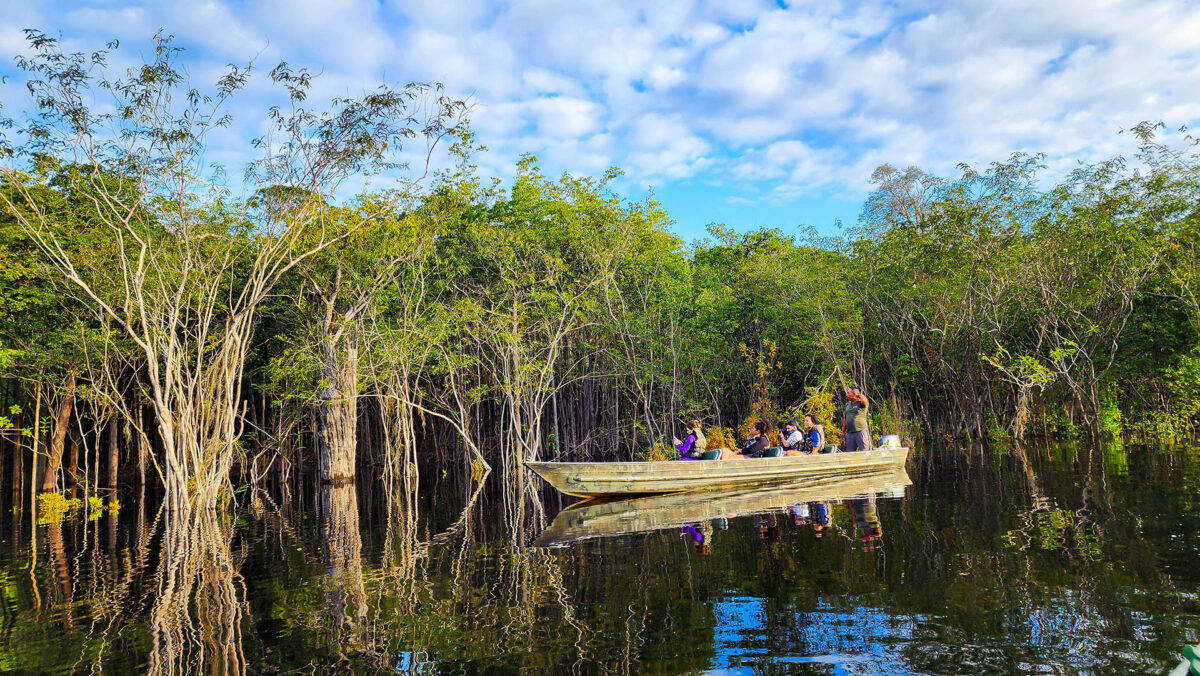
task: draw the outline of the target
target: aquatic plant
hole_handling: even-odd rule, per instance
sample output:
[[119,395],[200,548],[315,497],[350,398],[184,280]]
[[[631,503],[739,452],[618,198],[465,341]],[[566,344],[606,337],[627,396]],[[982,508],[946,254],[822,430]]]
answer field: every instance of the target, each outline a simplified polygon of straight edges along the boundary
[[105,510],[105,506],[103,498],[96,496],[89,496],[87,504],[88,520],[94,520],[102,516]]
[[69,517],[82,506],[82,500],[78,498],[67,498],[62,492],[49,492],[38,495],[37,499],[38,507],[38,525],[46,525],[60,522]]

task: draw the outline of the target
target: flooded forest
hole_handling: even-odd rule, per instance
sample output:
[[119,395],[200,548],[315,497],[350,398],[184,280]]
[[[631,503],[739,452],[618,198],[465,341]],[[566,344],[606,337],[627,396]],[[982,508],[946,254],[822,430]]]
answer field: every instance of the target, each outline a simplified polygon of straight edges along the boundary
[[[27,108],[0,110],[0,272],[0,670],[69,673],[437,672],[1056,673],[1166,672],[1186,645],[1200,643],[1200,451],[1200,161],[1190,137],[1168,143],[1154,122],[1128,130],[1138,154],[1052,173],[1032,154],[946,176],[882,165],[857,223],[741,232],[713,222],[702,240],[684,241],[659,203],[622,196],[623,174],[544,176],[534,155],[520,158],[507,181],[485,178],[470,119],[488,115],[435,84],[383,85],[360,96],[319,101],[317,75],[290,65],[231,67],[214,82],[199,82],[178,65],[182,49],[163,34],[138,49],[151,57],[128,69],[126,47],[74,54],[42,32],[29,31],[20,64]],[[544,487],[526,461],[672,460],[686,420],[701,420],[711,445],[733,445],[762,420],[772,428],[813,412],[837,442],[842,389],[855,384],[871,397],[871,427],[913,448],[904,480],[880,485],[792,485],[770,494],[716,496],[706,507],[663,500],[591,511]],[[274,88],[280,105],[257,111],[242,104],[246,88]],[[222,165],[246,130],[256,134],[247,166]],[[638,509],[672,517],[651,528],[627,523]],[[587,519],[608,537],[571,535]]]

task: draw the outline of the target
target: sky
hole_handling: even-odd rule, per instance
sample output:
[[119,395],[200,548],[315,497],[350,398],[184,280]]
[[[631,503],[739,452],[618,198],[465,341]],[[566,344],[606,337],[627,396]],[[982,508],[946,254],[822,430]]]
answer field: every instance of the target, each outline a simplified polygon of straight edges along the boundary
[[[366,93],[380,83],[437,82],[472,103],[471,125],[488,152],[478,160],[483,173],[508,179],[520,154],[535,154],[546,174],[598,175],[613,165],[625,170],[616,188],[636,200],[652,192],[676,220],[675,231],[687,239],[701,237],[709,221],[739,228],[814,226],[828,233],[836,221],[856,221],[876,167],[886,163],[951,176],[960,163],[982,166],[1019,151],[1044,153],[1051,177],[1079,164],[1131,152],[1134,139],[1120,132],[1144,120],[1161,121],[1172,131],[1200,119],[1200,3],[1165,0],[885,2],[710,0],[525,1],[502,4],[472,0],[409,2],[386,0],[195,0],[189,2],[7,1],[0,12],[0,56],[27,52],[21,30],[34,27],[59,38],[70,48],[90,51],[115,38],[122,44],[112,63],[135,63],[151,50],[153,33],[161,27],[186,49],[187,73],[198,82],[214,81],[224,65],[256,62],[260,76],[281,59],[319,74],[310,100]],[[238,98],[232,137],[211,150],[213,161],[242,164],[274,93],[260,81]],[[10,59],[0,57],[0,70],[9,80],[0,97],[10,115],[23,78]]]

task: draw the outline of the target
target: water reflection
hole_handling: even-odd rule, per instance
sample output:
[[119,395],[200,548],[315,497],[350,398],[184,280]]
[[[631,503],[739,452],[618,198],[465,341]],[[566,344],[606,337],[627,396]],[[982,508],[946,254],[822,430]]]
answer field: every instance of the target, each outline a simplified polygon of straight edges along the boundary
[[352,484],[323,484],[320,489],[321,497],[320,535],[326,578],[325,595],[330,617],[329,644],[338,655],[347,650],[360,650],[363,646],[367,608],[362,565],[362,544],[359,520],[359,511],[356,487]]
[[847,504],[852,512],[856,529],[864,551],[874,551],[877,547],[877,542],[882,536],[882,526],[878,515],[875,495],[866,497],[847,500]]
[[685,528],[701,546],[707,540],[703,537],[697,539],[702,524],[717,519],[728,519],[755,514],[763,539],[778,541],[778,524],[773,513],[806,504],[802,512],[814,515],[812,523],[819,534],[829,525],[828,501],[837,501],[875,494],[901,494],[912,482],[903,468],[863,474],[848,478],[817,477],[776,484],[740,486],[728,489],[612,500],[590,500],[578,503],[559,513],[551,524],[533,543],[538,547],[552,547],[587,539],[608,537],[673,528]]
[[[406,499],[376,505],[362,486],[315,489],[317,510],[271,503],[229,514],[170,515],[143,503],[93,521],[78,519],[31,528],[23,512],[0,524],[0,671],[47,673],[467,672],[690,673],[727,670],[760,673],[1166,673],[1179,663],[1184,646],[1200,643],[1200,455],[1193,452],[1115,451],[1062,446],[999,457],[965,453],[944,464],[918,459],[906,497],[907,477],[874,477],[872,486],[825,482],[706,495],[585,503],[562,510],[524,489],[506,495],[494,484],[442,482]],[[551,525],[539,534],[543,512]]]
[[181,674],[202,671],[224,674],[244,674],[246,664],[242,649],[243,591],[239,571],[241,567],[232,550],[233,520],[230,516],[202,510],[167,511],[161,521],[165,524],[160,544],[161,558],[157,578],[157,593],[149,618],[151,645],[149,657],[149,674]]

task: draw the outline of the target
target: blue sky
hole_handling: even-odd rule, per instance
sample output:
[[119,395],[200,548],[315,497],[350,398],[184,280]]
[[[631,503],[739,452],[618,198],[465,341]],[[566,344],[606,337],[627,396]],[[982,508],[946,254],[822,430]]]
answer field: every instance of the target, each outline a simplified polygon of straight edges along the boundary
[[[691,0],[530,2],[343,0],[123,2],[9,2],[0,15],[0,54],[24,52],[21,28],[34,27],[62,37],[69,47],[91,51],[114,37],[122,42],[114,64],[135,63],[160,26],[188,50],[189,73],[199,81],[214,80],[222,65],[255,59],[263,73],[280,60],[321,73],[312,98],[360,94],[380,82],[437,81],[474,104],[473,125],[489,151],[480,163],[484,172],[506,178],[520,153],[537,154],[546,173],[598,174],[614,164],[627,172],[617,188],[636,198],[652,187],[686,239],[702,236],[704,224],[716,220],[739,229],[812,225],[829,232],[835,219],[856,220],[874,168],[884,163],[950,174],[958,163],[986,164],[1018,151],[1046,152],[1050,176],[1083,162],[1130,152],[1131,138],[1117,133],[1143,120],[1164,121],[1170,129],[1195,123],[1200,111],[1200,3],[1167,1],[863,2],[776,2]],[[214,160],[237,164],[245,159],[262,110],[274,96],[265,85],[252,85],[237,102],[243,123],[211,150]],[[11,115],[22,86],[10,60],[0,63],[10,80],[0,97]]]

